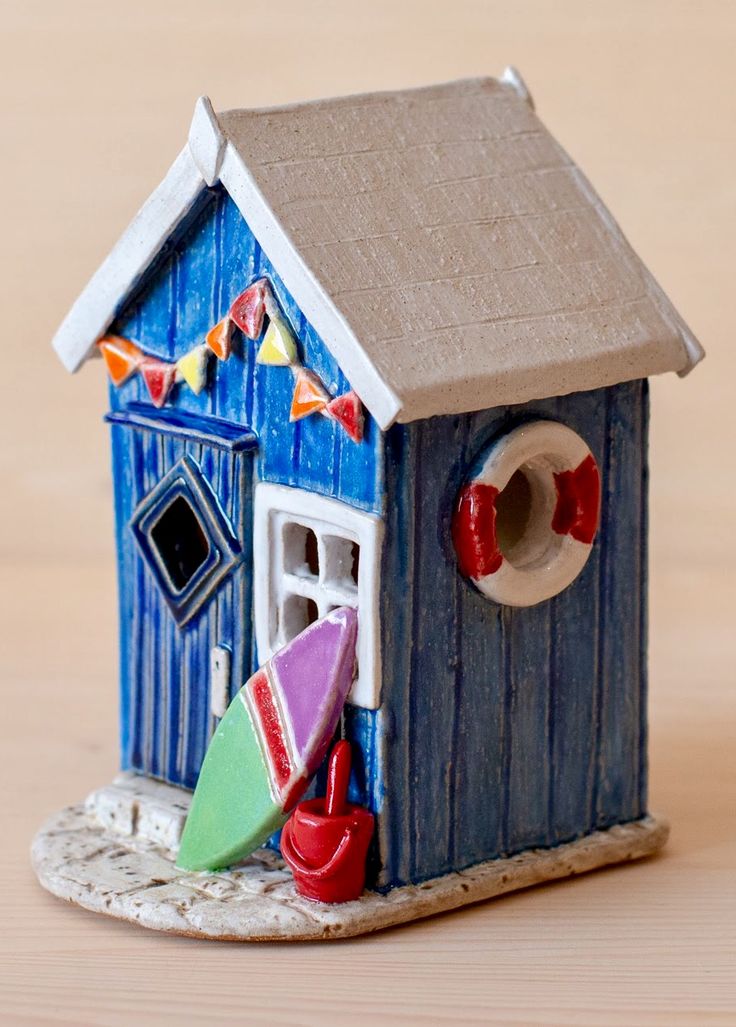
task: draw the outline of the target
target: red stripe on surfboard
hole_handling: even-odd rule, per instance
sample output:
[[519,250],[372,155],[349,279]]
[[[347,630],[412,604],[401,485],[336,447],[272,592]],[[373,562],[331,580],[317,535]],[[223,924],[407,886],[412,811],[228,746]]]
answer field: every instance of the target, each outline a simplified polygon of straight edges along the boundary
[[309,778],[303,774],[291,783],[288,790],[284,795],[282,804],[283,812],[288,814],[294,808],[304,792],[309,782]]
[[278,788],[282,790],[287,783],[291,774],[291,765],[283,734],[282,728],[267,676],[262,669],[253,676],[251,685],[253,700],[260,722],[263,735],[270,754]]

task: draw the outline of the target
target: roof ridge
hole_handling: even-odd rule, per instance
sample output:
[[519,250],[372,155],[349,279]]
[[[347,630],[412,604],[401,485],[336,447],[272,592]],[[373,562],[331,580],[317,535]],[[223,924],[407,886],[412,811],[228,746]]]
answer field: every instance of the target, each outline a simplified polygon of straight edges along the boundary
[[[528,176],[564,152],[534,113],[528,91],[518,73],[508,68],[500,78],[474,77],[437,84],[215,114],[207,98],[197,100],[187,146],[80,297],[57,334],[54,345],[70,371],[80,366],[202,192],[219,183],[229,193],[299,308],[326,345],[381,428],[392,423],[564,394],[667,371],[685,372],[701,358],[702,350],[577,165],[566,176]],[[426,334],[442,325],[442,339],[427,347]],[[622,313],[621,302],[640,297],[630,314]],[[519,264],[529,269],[505,277],[504,270]],[[526,330],[508,328],[521,317],[527,319]]]
[[424,94],[448,92],[456,88],[459,93],[462,87],[485,85],[493,85],[505,90],[512,90],[518,94],[518,90],[512,83],[511,76],[504,78],[508,73],[515,71],[509,67],[499,78],[490,75],[467,77],[448,80],[442,83],[428,84],[356,92],[338,96],[320,96],[305,100],[293,101],[261,107],[250,107],[228,108],[217,112],[218,119],[222,117],[226,118],[240,115],[289,114],[325,104],[337,107],[348,106],[359,100],[371,100],[379,103],[385,100],[395,100],[404,96],[408,98]]

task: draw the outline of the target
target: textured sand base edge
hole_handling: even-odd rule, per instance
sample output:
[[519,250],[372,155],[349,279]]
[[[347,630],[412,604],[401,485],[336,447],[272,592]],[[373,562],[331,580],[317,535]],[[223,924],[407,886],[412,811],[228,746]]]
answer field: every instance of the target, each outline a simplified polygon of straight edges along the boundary
[[383,929],[552,880],[579,874],[610,864],[648,856],[663,846],[670,831],[666,822],[651,815],[551,849],[528,850],[510,858],[494,860],[417,885],[398,888],[385,895],[366,893],[360,900],[335,906],[309,902],[296,894],[291,875],[275,852],[260,849],[248,862],[231,871],[213,874],[187,874],[176,870],[170,850],[104,829],[78,805],[61,810],[45,824],[32,845],[32,863],[41,884],[53,894],[85,908],[160,931],[195,937],[239,941],[274,940],[313,940],[349,937]]

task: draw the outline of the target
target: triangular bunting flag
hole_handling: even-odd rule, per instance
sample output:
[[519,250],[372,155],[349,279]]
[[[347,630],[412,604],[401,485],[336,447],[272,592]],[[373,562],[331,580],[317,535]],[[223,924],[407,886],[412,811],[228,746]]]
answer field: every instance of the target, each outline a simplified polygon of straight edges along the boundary
[[286,366],[298,363],[298,354],[296,344],[296,340],[290,327],[281,317],[273,316],[270,320],[265,336],[257,355],[257,363],[278,366]]
[[143,358],[143,354],[139,347],[126,338],[115,336],[105,336],[97,344],[105,362],[108,373],[115,386],[120,386],[137,370]]
[[200,393],[206,384],[207,370],[207,365],[211,350],[208,345],[204,344],[195,347],[188,353],[178,360],[176,367],[177,378],[181,377],[189,386],[196,395]]
[[231,350],[233,322],[228,315],[224,318],[207,333],[206,338],[206,343],[219,360],[225,361],[230,357]]
[[364,416],[362,403],[355,392],[352,390],[347,393],[337,397],[330,401],[326,408],[325,413],[335,419],[344,429],[352,440],[356,442],[362,442],[364,430]]
[[256,281],[235,299],[230,310],[230,317],[241,331],[250,339],[255,340],[261,335],[266,299],[269,289],[268,280],[264,278]]
[[173,384],[176,372],[176,366],[154,358],[145,358],[140,367],[140,371],[143,377],[151,399],[154,405],[158,408],[163,407]]
[[323,410],[328,404],[330,397],[318,376],[309,370],[303,368],[298,371],[292,401],[290,415],[290,421],[294,422],[313,413]]

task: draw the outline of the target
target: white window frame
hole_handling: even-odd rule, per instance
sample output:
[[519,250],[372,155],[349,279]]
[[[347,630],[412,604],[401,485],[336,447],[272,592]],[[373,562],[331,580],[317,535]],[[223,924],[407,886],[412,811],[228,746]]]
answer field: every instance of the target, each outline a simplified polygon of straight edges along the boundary
[[[292,594],[315,601],[321,617],[334,607],[346,605],[359,610],[357,649],[358,676],[347,699],[353,704],[368,709],[379,709],[381,688],[380,621],[379,597],[380,567],[384,525],[379,517],[358,510],[340,501],[298,488],[263,482],[256,484],[254,507],[254,619],[259,665],[271,658],[288,640],[280,634],[281,612],[285,600]],[[319,559],[319,577],[289,571],[286,531],[292,523],[314,532],[317,539]],[[360,547],[358,583],[329,576],[336,564],[334,539],[356,543]]]

